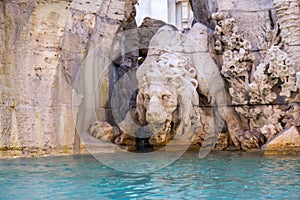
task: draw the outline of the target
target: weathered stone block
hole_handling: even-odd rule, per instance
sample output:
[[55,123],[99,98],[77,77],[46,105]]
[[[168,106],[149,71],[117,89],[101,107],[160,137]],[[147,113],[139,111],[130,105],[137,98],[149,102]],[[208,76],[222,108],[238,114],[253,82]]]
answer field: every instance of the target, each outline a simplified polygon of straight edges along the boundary
[[276,136],[264,145],[262,146],[262,150],[263,150],[267,153],[283,153],[291,151],[299,151],[300,153],[300,133],[298,128],[294,126],[284,131],[283,131]]

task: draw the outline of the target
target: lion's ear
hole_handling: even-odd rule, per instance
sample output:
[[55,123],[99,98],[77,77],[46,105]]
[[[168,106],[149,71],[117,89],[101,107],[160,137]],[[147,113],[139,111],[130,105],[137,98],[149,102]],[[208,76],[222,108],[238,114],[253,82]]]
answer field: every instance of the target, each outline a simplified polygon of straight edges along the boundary
[[139,121],[141,124],[145,124],[146,122],[146,109],[144,105],[144,96],[140,91],[137,96],[137,110]]

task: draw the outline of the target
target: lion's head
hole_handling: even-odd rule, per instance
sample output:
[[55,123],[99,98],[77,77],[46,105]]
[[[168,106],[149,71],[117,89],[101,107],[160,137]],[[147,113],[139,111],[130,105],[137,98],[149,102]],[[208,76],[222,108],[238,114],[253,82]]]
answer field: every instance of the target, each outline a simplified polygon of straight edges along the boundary
[[[137,98],[137,110],[139,117],[139,121],[143,124],[148,124],[152,130],[154,134],[160,137],[163,135],[169,135],[171,136],[176,134],[180,135],[191,129],[193,119],[199,118],[197,110],[199,106],[199,96],[197,92],[198,83],[196,70],[189,61],[188,58],[178,54],[165,53],[160,56],[155,56],[148,58],[138,70],[137,73],[137,77],[139,84],[139,92]],[[166,140],[163,136],[160,140]]]

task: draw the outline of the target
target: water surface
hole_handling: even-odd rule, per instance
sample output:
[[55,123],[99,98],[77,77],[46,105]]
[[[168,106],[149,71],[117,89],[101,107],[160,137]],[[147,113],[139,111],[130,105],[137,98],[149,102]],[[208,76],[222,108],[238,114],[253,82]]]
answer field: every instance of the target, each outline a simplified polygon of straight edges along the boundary
[[248,154],[236,152],[220,152],[216,153],[212,153],[204,159],[199,160],[196,153],[188,153],[169,166],[154,173],[146,174],[127,174],[123,172],[119,172],[100,163],[91,156],[73,156],[53,157],[30,159],[6,159],[0,160],[0,199],[6,200],[15,199],[133,199],[253,199],[300,199],[300,157],[296,155],[292,156],[283,155],[281,156],[266,156],[259,154]]

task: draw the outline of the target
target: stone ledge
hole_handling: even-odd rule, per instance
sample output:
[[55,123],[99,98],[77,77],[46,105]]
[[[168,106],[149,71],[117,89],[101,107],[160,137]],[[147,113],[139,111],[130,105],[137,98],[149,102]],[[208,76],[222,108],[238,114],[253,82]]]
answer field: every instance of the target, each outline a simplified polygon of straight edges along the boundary
[[286,154],[291,155],[300,155],[300,148],[296,149],[289,150],[283,149],[279,150],[281,149],[275,150],[267,150],[263,151],[265,155],[288,155]]
[[[72,148],[67,148],[59,149],[51,148],[47,149],[47,148],[28,147],[24,147],[22,148],[4,148],[0,149],[0,159],[17,158],[33,158],[42,157],[55,156],[74,155],[74,149]],[[86,151],[82,148],[81,151],[82,152]]]
[[281,132],[276,136],[260,148],[266,153],[264,154],[292,154],[290,153],[296,154],[300,153],[300,136],[299,129],[294,126]]

